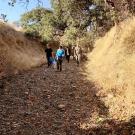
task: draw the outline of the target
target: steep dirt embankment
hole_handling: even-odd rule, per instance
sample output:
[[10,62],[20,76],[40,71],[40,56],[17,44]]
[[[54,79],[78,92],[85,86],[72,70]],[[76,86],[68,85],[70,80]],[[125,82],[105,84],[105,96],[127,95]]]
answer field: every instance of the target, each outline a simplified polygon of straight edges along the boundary
[[0,22],[0,72],[1,76],[4,72],[8,73],[15,72],[19,70],[29,69],[32,67],[37,66],[43,63],[45,59],[44,58],[44,52],[43,48],[40,44],[40,43],[30,40],[27,39],[23,34],[24,33],[15,30],[11,27],[10,26]]
[[89,61],[87,64],[88,77],[90,80],[94,80],[101,88],[102,89],[99,93],[100,96],[102,96],[104,101],[109,108],[110,110],[110,114],[113,118],[120,119],[127,119],[133,115],[135,115],[135,18],[131,18],[122,23],[118,26],[113,27],[104,37],[100,39],[96,42],[94,51],[89,55]]

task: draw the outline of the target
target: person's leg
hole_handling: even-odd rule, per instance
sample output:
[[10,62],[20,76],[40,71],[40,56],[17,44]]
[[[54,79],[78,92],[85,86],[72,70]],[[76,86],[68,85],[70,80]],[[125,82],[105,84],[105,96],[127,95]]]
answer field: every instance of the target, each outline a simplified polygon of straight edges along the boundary
[[66,55],[66,59],[68,62],[68,55]]
[[57,61],[57,70],[59,70],[59,58]]
[[62,59],[60,59],[60,71],[62,71]]
[[73,55],[73,60],[77,61],[76,60],[76,55]]
[[77,54],[75,57],[75,61],[77,62]]
[[78,66],[80,63],[81,59],[81,55],[79,53],[78,58]]
[[53,58],[51,56],[49,59],[49,66],[51,67],[53,63]]
[[67,60],[69,64],[70,56],[70,55],[68,55],[68,59]]
[[79,65],[78,54],[77,56],[76,54],[76,60],[78,67]]
[[49,56],[48,58],[47,56],[47,60],[48,68],[50,65]]

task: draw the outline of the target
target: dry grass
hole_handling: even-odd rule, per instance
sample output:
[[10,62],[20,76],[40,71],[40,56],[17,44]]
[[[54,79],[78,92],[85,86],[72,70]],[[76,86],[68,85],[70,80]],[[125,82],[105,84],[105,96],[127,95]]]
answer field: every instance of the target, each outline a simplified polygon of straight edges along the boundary
[[32,67],[34,67],[39,65],[43,63],[44,63],[45,60],[44,55],[44,51],[42,46],[37,42],[30,40],[27,39],[23,34],[24,33],[15,30],[11,27],[3,23],[0,23],[0,64],[1,62],[0,71],[1,75],[4,71],[8,72],[12,72],[11,71],[15,72],[19,70],[29,69]]
[[89,62],[87,63],[88,79],[93,80],[103,89],[99,93],[99,95],[103,95],[105,96],[104,100],[106,104],[106,105],[110,107],[110,114],[113,118],[120,119],[127,119],[133,115],[135,115],[135,103],[134,105],[135,99],[135,18],[131,18],[123,22],[118,26],[113,27],[106,35],[106,36],[100,39],[96,42],[94,51],[90,54],[89,55]]

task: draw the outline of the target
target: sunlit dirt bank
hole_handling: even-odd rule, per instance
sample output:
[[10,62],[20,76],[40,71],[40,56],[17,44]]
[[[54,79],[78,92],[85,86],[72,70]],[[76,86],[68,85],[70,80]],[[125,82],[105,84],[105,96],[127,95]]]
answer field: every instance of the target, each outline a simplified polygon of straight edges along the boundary
[[86,66],[87,68],[88,78],[89,80],[93,80],[101,89],[102,90],[98,92],[99,97],[100,95],[107,106],[109,107],[110,116],[113,118],[122,120],[127,119],[134,115],[135,115],[135,18],[131,18],[114,27],[105,35],[106,36],[96,41],[94,51],[90,54],[89,55],[89,60]]
[[29,69],[32,67],[38,66],[45,62],[44,54],[44,50],[42,46],[39,42],[33,41],[26,38],[22,32],[16,30],[10,26],[1,22],[0,23],[0,76],[1,76],[6,73],[7,74],[11,73],[12,72],[17,72],[18,70],[22,70]]

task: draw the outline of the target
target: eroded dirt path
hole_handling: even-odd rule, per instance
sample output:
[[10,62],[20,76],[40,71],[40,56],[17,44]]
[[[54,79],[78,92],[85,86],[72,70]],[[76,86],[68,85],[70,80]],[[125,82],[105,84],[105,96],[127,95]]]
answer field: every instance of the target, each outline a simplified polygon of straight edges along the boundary
[[[61,72],[57,72],[51,68],[46,68],[46,65],[11,77],[1,80],[0,91],[1,94],[0,99],[0,135],[90,135],[99,134],[103,135],[105,134],[112,133],[113,129],[107,124],[108,128],[100,131],[99,130],[96,124],[102,120],[100,117],[107,117],[108,113],[108,110],[102,102],[96,95],[96,89],[94,85],[86,79],[86,77],[82,73],[84,70],[76,66],[74,62],[68,64],[65,62],[64,66],[64,70]],[[98,120],[95,116],[99,116]]]

